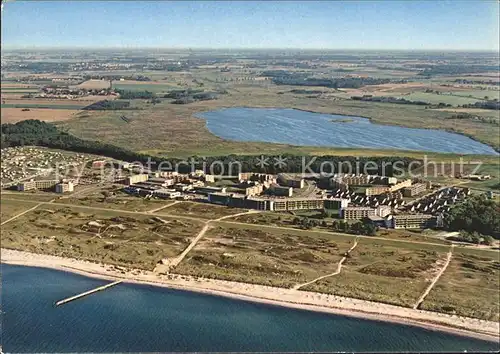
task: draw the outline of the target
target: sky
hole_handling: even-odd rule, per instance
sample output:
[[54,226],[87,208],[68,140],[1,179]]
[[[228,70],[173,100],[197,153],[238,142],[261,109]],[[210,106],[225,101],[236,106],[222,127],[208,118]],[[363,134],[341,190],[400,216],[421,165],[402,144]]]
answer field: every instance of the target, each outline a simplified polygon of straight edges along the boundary
[[2,11],[2,48],[90,47],[95,48],[125,47],[130,48],[288,48],[318,49],[467,50],[499,50],[499,0],[467,0],[436,1],[432,0],[384,1],[164,1],[33,1],[7,0]]

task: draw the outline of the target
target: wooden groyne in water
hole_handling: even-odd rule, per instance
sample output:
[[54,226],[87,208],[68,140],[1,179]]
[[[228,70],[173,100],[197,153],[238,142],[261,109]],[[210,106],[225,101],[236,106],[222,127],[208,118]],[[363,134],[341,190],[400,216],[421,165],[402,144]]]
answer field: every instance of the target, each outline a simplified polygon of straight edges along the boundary
[[123,280],[119,280],[93,289],[73,296],[56,302],[54,306],[59,306],[70,302],[89,295],[99,291],[101,291],[116,285],[123,282]]

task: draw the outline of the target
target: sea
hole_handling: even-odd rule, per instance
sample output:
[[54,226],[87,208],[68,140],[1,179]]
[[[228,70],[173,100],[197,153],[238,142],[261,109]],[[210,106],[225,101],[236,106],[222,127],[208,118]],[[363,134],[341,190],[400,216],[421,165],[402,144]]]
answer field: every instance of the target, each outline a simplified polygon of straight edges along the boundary
[[270,108],[251,108],[235,107],[204,112],[196,115],[200,118],[206,120],[206,125],[209,131],[222,138],[235,141],[267,142],[288,144],[302,146],[315,146],[349,148],[407,150],[465,154],[482,154],[499,155],[493,148],[463,135],[435,129],[419,129],[376,124],[365,118],[348,116],[316,113],[292,109]]
[[2,316],[1,339],[4,352],[96,352],[233,351],[264,351],[268,352],[301,351],[494,351],[499,349],[498,343],[486,341],[418,327],[308,311],[245,301],[197,293],[150,286],[124,283],[58,307],[53,306],[56,301],[107,283],[106,281],[50,269],[2,264],[1,312]]

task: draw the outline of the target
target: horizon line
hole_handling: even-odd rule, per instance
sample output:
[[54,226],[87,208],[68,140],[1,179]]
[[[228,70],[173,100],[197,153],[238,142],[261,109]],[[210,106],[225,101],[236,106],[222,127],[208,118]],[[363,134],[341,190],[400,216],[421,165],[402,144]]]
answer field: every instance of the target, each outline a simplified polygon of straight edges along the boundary
[[66,49],[73,50],[86,50],[90,49],[97,50],[114,50],[118,49],[125,50],[142,50],[146,49],[153,50],[166,50],[170,49],[191,51],[200,50],[281,50],[314,51],[324,51],[369,52],[379,51],[424,52],[477,52],[500,53],[500,48],[489,49],[448,48],[444,49],[428,48],[312,48],[290,47],[220,47],[174,46],[170,47],[166,46],[116,46],[36,46],[29,47],[11,46],[2,43],[2,51],[33,50],[62,50]]

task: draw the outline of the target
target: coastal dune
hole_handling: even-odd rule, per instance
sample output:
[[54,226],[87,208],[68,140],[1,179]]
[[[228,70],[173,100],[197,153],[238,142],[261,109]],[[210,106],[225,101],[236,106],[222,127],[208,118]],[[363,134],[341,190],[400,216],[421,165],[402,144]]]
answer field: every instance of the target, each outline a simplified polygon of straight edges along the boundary
[[307,310],[325,312],[367,319],[407,324],[493,341],[499,341],[500,326],[498,322],[488,321],[415,309],[339,296],[282,288],[261,285],[192,277],[172,274],[168,275],[159,275],[149,271],[135,269],[127,270],[110,265],[95,263],[73,259],[6,249],[1,249],[1,262],[9,264],[50,268],[113,281],[122,280],[129,283],[140,283],[229,297],[249,301],[261,302],[276,305]]

